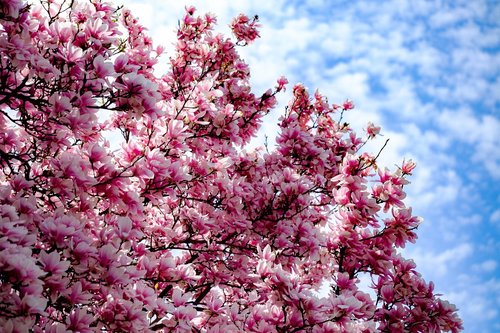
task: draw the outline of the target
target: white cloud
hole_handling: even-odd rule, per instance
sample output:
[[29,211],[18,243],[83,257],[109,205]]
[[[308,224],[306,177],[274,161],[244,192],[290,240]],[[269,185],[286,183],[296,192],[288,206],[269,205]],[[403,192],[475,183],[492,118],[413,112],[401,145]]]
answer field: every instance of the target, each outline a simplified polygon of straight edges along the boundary
[[496,179],[500,179],[500,174],[498,171],[500,168],[500,151],[498,148],[500,145],[500,122],[497,118],[487,115],[479,116],[475,115],[468,109],[463,108],[456,110],[443,110],[437,117],[437,122],[438,126],[455,140],[464,142],[474,147],[473,160],[477,162],[482,163],[491,176]]
[[490,218],[490,222],[493,223],[500,223],[500,209],[495,210],[491,215]]
[[434,280],[437,278],[441,278],[447,275],[451,270],[456,268],[455,266],[462,263],[472,254],[474,248],[471,243],[464,243],[438,253],[435,252],[430,249],[414,248],[416,249],[407,249],[403,252],[406,256],[414,259],[417,264],[417,269],[422,272],[424,276],[430,277]]
[[469,332],[491,333],[493,328],[488,322],[494,323],[498,317],[500,305],[500,298],[493,296],[500,294],[500,280],[496,279],[489,279],[483,280],[472,274],[463,274],[458,277],[458,283],[454,286],[450,286],[449,291],[443,296],[458,305],[461,314],[464,319],[465,332]]
[[453,10],[445,11],[439,11],[433,14],[430,18],[429,23],[435,28],[441,28],[445,26],[453,25],[462,20],[466,17],[468,13],[467,9],[463,8]]
[[473,265],[473,269],[477,270],[480,273],[488,273],[492,272],[496,269],[498,265],[496,261],[492,259],[488,259],[490,260],[487,260],[475,265]]
[[482,223],[483,219],[483,217],[479,214],[474,214],[470,216],[460,216],[456,218],[456,223],[466,226],[473,226],[473,225],[477,226]]
[[323,79],[319,88],[322,91],[332,96],[333,100],[340,102],[347,98],[358,101],[365,98],[369,91],[367,80],[368,80],[367,74],[362,72],[346,73],[342,75],[334,76],[328,79]]

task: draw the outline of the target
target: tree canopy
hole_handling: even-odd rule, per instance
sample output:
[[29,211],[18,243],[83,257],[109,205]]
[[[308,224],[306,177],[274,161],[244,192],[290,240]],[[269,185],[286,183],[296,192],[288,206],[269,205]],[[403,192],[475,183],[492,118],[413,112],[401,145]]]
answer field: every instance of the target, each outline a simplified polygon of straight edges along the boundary
[[[292,87],[293,97],[279,120],[279,131],[275,146],[249,150],[248,144],[288,83],[283,77],[263,95],[253,93],[249,82],[250,70],[236,51],[259,38],[258,19],[240,15],[232,21],[233,40],[215,32],[216,18],[210,14],[198,16],[190,6],[178,26],[176,48],[167,73],[158,77],[153,70],[163,50],[154,44],[130,11],[99,1],[41,1],[37,4],[11,0],[0,2],[0,300],[0,326],[3,332],[150,332],[458,332],[462,327],[454,306],[439,298],[416,270],[415,263],[402,257],[398,249],[415,240],[420,221],[404,203],[405,187],[415,164],[406,160],[393,170],[377,167],[377,155],[361,151],[366,142],[379,134],[380,128],[369,122],[361,138],[343,119],[343,113],[355,108],[351,100],[332,105],[318,92],[311,94],[300,83]],[[360,277],[370,281],[371,293],[360,287]],[[120,137],[118,144],[107,141],[106,132]]]

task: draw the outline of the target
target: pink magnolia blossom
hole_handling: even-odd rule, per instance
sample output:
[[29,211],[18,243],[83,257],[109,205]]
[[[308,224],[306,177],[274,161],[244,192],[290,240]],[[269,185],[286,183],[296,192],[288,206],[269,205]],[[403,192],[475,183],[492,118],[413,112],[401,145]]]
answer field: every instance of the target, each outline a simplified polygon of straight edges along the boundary
[[289,83],[287,79],[283,76],[281,76],[277,81],[277,91],[285,91],[286,89],[285,85]]
[[369,122],[367,126],[366,131],[368,135],[369,138],[373,138],[377,135],[379,134],[381,128],[379,126],[375,126],[372,122]]
[[347,100],[342,104],[342,108],[345,110],[355,109],[354,108],[354,104],[351,100]]
[[257,28],[261,25],[257,24],[258,18],[256,15],[253,19],[248,18],[245,14],[241,14],[233,20],[231,24],[231,28],[233,33],[236,37],[238,41],[243,41],[246,43],[250,43],[260,36]]
[[415,161],[414,163],[411,159],[407,161],[404,161],[402,166],[401,169],[404,175],[405,174],[411,175],[411,174],[413,170],[416,166],[416,165]]

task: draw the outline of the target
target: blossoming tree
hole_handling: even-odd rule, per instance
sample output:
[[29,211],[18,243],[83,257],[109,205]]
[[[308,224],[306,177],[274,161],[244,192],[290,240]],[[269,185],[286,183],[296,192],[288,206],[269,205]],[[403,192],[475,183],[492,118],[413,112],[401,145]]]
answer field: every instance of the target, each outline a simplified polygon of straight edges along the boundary
[[[409,160],[393,171],[377,168],[375,155],[359,152],[364,143],[378,134],[379,128],[370,123],[361,139],[340,119],[343,112],[354,107],[350,101],[332,106],[317,92],[311,97],[302,85],[293,86],[293,97],[280,119],[276,146],[271,151],[243,149],[256,134],[264,117],[276,104],[275,94],[285,89],[286,79],[280,77],[275,88],[256,96],[249,85],[249,69],[236,50],[258,38],[257,21],[240,14],[231,24],[234,41],[214,32],[214,16],[197,16],[191,7],[179,24],[175,54],[171,54],[169,72],[158,78],[153,69],[162,50],[154,47],[144,29],[128,11],[97,0],[51,0],[29,5],[20,0],[1,0],[0,9],[0,332],[152,332],[458,332],[462,327],[453,305],[436,297],[432,285],[422,279],[411,260],[404,259],[396,250],[415,240],[419,220],[404,203],[406,179],[415,165]],[[110,144],[102,134],[114,132],[121,142]],[[371,293],[359,287],[361,276],[370,282]]]

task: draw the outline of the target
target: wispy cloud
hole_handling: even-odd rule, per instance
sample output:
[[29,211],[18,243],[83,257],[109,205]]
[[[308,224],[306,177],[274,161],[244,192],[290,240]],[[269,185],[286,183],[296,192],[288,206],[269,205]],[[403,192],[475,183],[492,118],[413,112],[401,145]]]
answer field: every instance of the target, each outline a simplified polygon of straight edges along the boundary
[[[445,251],[436,253],[432,249],[416,248],[408,251],[404,251],[405,255],[412,258],[419,263],[419,269],[429,272],[432,271],[435,278],[443,278],[455,269],[457,265],[461,264],[463,261],[471,256],[474,250],[473,244],[468,243],[463,243],[451,248],[445,250]],[[444,287],[437,286],[439,290]]]

